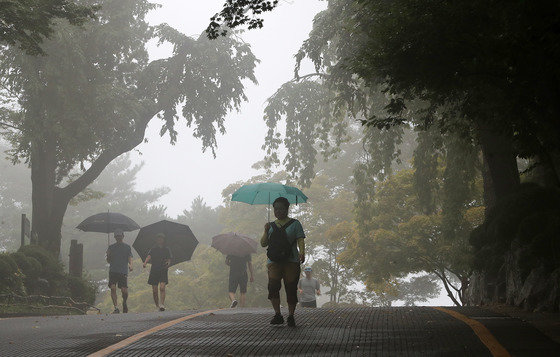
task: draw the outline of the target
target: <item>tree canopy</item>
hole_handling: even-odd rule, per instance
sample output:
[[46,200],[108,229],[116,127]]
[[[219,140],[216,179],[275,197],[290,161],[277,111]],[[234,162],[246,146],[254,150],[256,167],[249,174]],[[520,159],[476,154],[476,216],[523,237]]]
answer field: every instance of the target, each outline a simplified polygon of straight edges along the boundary
[[71,25],[82,25],[87,21],[95,18],[95,12],[99,7],[94,5],[86,6],[78,4],[71,0],[7,0],[2,2],[0,9],[0,45],[16,45],[30,55],[45,54],[41,46],[43,41],[54,33],[57,21],[61,19],[67,20]]
[[[103,0],[96,19],[77,29],[64,21],[59,22],[51,37],[41,45],[47,56],[31,57],[16,47],[7,47],[1,51],[0,73],[4,96],[6,120],[11,128],[6,134],[15,149],[10,153],[13,161],[23,160],[31,165],[33,189],[33,229],[38,236],[40,244],[57,254],[60,243],[60,227],[68,202],[88,186],[113,159],[142,143],[147,125],[155,117],[162,119],[161,135],[168,134],[172,144],[176,139],[175,123],[181,118],[194,129],[194,136],[201,140],[203,150],[214,150],[217,144],[216,135],[225,132],[224,122],[227,112],[238,109],[245,97],[243,80],[255,81],[254,70],[257,61],[248,45],[235,36],[209,41],[204,35],[193,39],[164,24],[151,27],[146,21],[146,14],[157,6],[144,0]],[[172,52],[170,57],[149,61],[146,45],[151,39],[172,44]],[[71,175],[76,168],[80,169],[79,175]]]

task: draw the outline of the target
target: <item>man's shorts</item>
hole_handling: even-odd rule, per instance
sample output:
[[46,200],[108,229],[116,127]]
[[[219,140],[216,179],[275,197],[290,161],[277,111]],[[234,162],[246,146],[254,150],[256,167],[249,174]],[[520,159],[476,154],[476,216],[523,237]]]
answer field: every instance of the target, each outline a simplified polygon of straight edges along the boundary
[[110,287],[113,285],[117,284],[119,289],[120,288],[127,288],[127,274],[125,274],[114,272],[109,272],[109,279],[108,286]]
[[237,287],[238,285],[240,289],[240,293],[242,293],[243,294],[247,292],[247,286],[248,278],[247,274],[243,275],[230,275],[229,278],[229,292],[234,293],[237,291]]
[[163,283],[168,284],[168,269],[151,269],[150,272],[148,282],[149,285],[158,285],[163,282]]
[[308,308],[315,308],[317,307],[316,300],[312,300],[314,301],[304,302],[300,302],[301,307]]

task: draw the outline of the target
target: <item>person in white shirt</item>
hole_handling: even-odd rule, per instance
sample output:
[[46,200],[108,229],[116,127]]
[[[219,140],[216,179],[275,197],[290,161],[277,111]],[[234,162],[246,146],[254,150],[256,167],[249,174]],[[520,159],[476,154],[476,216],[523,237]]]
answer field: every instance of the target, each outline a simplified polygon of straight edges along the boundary
[[320,289],[320,285],[317,279],[312,277],[312,268],[307,266],[304,270],[305,278],[299,280],[298,286],[298,290],[300,294],[300,303],[301,307],[315,308],[317,307],[316,298],[316,294],[317,296],[321,295]]

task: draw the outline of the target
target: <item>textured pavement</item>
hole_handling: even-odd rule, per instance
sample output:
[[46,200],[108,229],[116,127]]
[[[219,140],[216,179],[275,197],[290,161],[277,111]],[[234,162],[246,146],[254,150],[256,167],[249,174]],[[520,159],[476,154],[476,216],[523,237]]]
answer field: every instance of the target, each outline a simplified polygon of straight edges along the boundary
[[196,312],[160,312],[136,314],[132,313],[113,315],[109,314],[95,315],[32,317],[27,317],[0,319],[0,356],[85,356],[118,342],[130,336],[168,321]]
[[[468,325],[443,312],[427,307],[397,307],[392,308],[298,309],[295,314],[298,327],[270,326],[271,309],[228,309],[190,319],[156,332],[113,352],[110,356],[336,356],[490,356],[490,352]],[[2,336],[0,356],[82,356],[102,349],[138,332],[194,312],[174,313],[164,313],[63,317],[38,320],[40,327],[22,334],[30,321],[22,322],[0,320],[0,332]],[[560,355],[560,346],[523,321],[477,308],[456,308],[455,310],[484,324],[505,348],[514,356],[551,356]],[[5,332],[8,328],[11,342],[19,339],[18,343],[6,344]],[[15,329],[8,326],[15,324],[21,326]],[[71,331],[63,332],[70,327]]]

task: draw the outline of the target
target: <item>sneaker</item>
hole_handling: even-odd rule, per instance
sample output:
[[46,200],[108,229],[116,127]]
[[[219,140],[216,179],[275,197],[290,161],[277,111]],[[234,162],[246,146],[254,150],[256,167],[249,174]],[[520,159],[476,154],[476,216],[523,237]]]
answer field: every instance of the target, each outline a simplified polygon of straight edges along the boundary
[[163,312],[164,310],[165,312],[165,307],[163,306],[162,305],[159,309],[159,311]]
[[116,306],[113,312],[113,314],[119,314],[120,312],[119,308],[117,307]]
[[123,313],[128,313],[128,308],[126,303],[123,303]]
[[280,314],[275,314],[271,321],[270,320],[270,324],[275,325],[279,325],[284,323],[284,319],[282,315]]
[[293,315],[289,315],[287,319],[287,325],[290,327],[294,327],[296,326],[295,319]]
[[230,308],[234,308],[238,305],[238,301],[237,300],[233,300],[231,303]]

